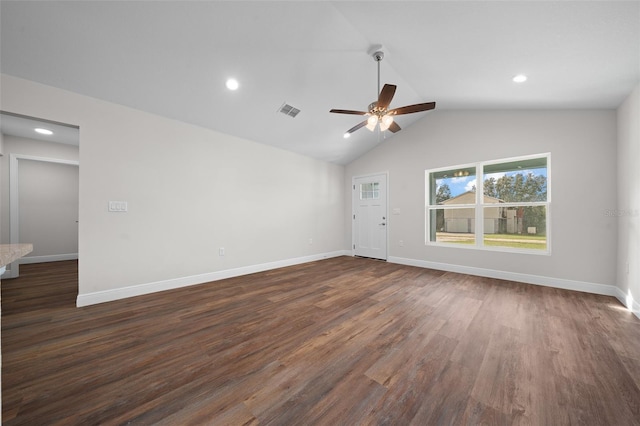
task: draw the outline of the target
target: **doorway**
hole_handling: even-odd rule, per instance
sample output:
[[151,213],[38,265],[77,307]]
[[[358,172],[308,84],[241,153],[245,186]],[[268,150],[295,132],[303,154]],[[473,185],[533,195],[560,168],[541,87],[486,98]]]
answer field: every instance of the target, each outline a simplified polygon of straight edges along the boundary
[[10,158],[10,227],[12,243],[21,242],[33,243],[34,251],[11,267],[11,278],[19,277],[19,264],[36,263],[78,259],[78,189],[79,165],[78,161],[23,155],[11,153]]
[[[5,203],[3,207],[3,224],[2,243],[30,242],[34,244],[34,253],[11,264],[2,278],[15,278],[19,276],[19,264],[78,259],[78,218],[79,202],[78,198],[79,168],[78,154],[79,140],[79,127],[8,112],[0,110],[0,126],[3,148],[2,173],[3,177],[2,192]],[[37,130],[47,129],[49,133],[42,133]]]
[[387,172],[373,175],[353,177],[352,184],[353,246],[353,255],[383,260],[387,260],[388,221],[387,190]]

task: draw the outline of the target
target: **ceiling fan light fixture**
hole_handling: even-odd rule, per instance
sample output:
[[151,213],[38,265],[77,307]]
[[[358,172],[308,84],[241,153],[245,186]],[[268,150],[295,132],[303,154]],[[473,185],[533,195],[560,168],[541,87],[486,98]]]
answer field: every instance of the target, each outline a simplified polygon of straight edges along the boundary
[[352,135],[348,132],[346,132],[345,134],[344,132],[343,138],[347,139]]
[[374,131],[376,126],[378,122],[378,118],[376,115],[372,115],[367,119],[367,123],[366,128],[371,131]]
[[392,116],[390,115],[386,115],[384,116],[383,116],[380,122],[380,130],[382,131],[386,131],[394,121]]

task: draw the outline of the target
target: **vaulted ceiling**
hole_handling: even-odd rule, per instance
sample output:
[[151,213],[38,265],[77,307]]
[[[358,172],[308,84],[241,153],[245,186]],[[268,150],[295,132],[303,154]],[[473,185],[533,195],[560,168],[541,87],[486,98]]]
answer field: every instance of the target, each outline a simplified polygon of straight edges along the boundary
[[[457,109],[521,109],[616,108],[640,80],[640,1],[471,1],[367,1],[301,1],[297,2],[247,1],[155,1],[27,2],[1,1],[1,72],[87,95],[344,165],[393,135],[360,129],[346,140],[342,134],[363,118],[329,113],[331,108],[364,110],[377,96],[377,67],[369,52],[376,45],[382,45],[385,57],[381,64],[381,82],[399,86],[391,107],[436,100],[437,110],[396,117],[402,128],[439,111]],[[302,111],[294,118],[278,112],[285,102]],[[241,83],[237,91],[227,90],[224,81],[233,76]],[[524,72],[529,78],[524,84],[513,83],[513,76]]]

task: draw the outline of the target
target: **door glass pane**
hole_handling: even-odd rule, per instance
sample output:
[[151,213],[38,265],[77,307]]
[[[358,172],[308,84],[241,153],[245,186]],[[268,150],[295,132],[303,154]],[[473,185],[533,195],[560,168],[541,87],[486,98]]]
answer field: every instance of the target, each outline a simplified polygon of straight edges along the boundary
[[369,199],[379,199],[380,195],[379,190],[379,182],[373,182],[367,183],[360,184],[360,200]]
[[546,206],[510,206],[508,207],[488,207],[484,208],[484,233],[483,240],[485,246],[494,247],[506,247],[524,249],[547,250],[546,221]]

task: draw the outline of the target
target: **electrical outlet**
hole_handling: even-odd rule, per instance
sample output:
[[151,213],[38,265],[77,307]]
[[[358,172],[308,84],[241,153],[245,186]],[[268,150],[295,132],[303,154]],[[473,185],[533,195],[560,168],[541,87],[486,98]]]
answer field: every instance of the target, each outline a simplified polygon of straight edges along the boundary
[[225,249],[226,248],[223,247],[219,248],[219,256],[223,257],[224,255],[225,257]]
[[404,246],[404,244],[403,240],[400,240],[399,242],[399,246],[402,246],[400,247]]
[[308,243],[310,245],[314,244],[313,243],[313,239],[311,238],[309,238]]

